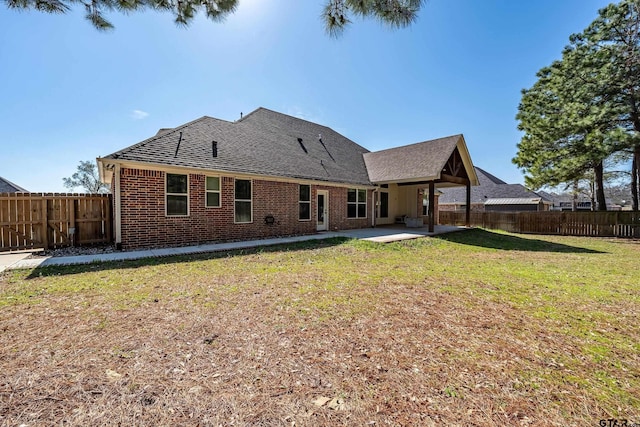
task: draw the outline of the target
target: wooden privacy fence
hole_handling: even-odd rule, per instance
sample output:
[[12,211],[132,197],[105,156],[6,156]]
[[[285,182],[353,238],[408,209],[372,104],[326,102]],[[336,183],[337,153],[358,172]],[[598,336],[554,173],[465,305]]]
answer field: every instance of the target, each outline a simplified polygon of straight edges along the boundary
[[[563,212],[546,211],[542,212],[471,212],[471,226],[475,226],[512,232],[522,233],[581,236],[640,238],[640,212],[617,211],[595,212]],[[465,212],[439,211],[439,220],[441,225],[465,225]]]
[[110,195],[42,193],[0,193],[0,251],[43,248],[45,249],[81,245],[112,243],[112,204]]

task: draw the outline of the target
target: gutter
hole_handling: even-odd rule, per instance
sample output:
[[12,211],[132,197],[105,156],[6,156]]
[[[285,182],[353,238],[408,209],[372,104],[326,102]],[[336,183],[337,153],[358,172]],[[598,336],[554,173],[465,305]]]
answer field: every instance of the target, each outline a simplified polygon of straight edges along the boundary
[[372,210],[371,227],[374,228],[376,227],[377,205],[376,199],[376,195],[379,191],[379,187],[377,186],[373,189],[372,194],[372,206],[373,204]]
[[115,215],[115,243],[117,249],[121,249],[122,245],[122,232],[121,217],[121,190],[120,186],[121,182],[120,177],[121,169],[120,164],[116,164],[112,181],[112,190],[114,199]]

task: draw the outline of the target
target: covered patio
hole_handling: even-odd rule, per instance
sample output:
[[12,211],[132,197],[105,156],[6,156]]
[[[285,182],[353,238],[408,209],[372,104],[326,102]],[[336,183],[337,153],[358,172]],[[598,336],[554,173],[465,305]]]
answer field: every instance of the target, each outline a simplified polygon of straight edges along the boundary
[[402,223],[411,228],[420,228],[426,221],[428,233],[435,233],[437,221],[437,193],[439,188],[458,186],[466,186],[466,225],[470,226],[470,208],[471,186],[480,185],[462,134],[390,149],[363,155],[372,182],[377,185],[374,195],[374,206],[375,214],[372,226]]

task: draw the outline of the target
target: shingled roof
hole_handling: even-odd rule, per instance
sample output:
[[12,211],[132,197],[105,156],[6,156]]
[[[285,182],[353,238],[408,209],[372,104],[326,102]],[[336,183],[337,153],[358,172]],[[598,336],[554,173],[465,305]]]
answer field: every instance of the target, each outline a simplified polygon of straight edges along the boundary
[[[478,167],[474,167],[479,180],[479,186],[471,187],[471,204],[483,204],[489,199],[539,199],[548,200],[538,194],[528,190],[522,184],[509,184]],[[451,203],[462,204],[466,204],[466,192],[464,188],[448,188],[442,189],[442,193],[439,198],[439,203],[444,204]]]
[[[375,152],[365,153],[364,157],[370,180],[376,183],[423,181],[439,180],[447,162],[457,148],[463,159],[469,159],[467,149],[462,135],[451,136],[398,147]],[[472,171],[469,172],[472,185],[476,185],[476,178]],[[466,170],[471,169],[470,159]]]
[[8,193],[23,192],[27,192],[29,191],[1,177],[0,178],[0,193]]
[[175,128],[162,128],[154,136],[129,147],[98,159],[102,179],[106,182],[110,181],[109,173],[104,174],[110,164],[131,162],[157,165],[185,167],[213,171],[281,177],[370,186],[381,183],[423,182],[439,179],[449,159],[454,155],[464,163],[464,177],[468,173],[473,186],[477,181],[463,136],[457,135],[380,151],[373,153],[328,127],[266,109],[261,107],[237,121],[231,122],[206,116]]
[[154,136],[141,142],[99,159],[107,163],[111,160],[141,162],[161,165],[180,166],[227,172],[232,172],[363,185],[371,185],[362,155],[369,151],[330,128],[263,108],[259,108],[238,121],[230,122],[206,116],[173,129],[163,129]]

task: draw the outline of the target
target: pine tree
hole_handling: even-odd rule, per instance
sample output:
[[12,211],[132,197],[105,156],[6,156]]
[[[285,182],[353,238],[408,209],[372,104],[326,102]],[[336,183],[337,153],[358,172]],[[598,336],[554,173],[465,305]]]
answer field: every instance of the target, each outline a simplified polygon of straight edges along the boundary
[[[82,6],[85,10],[85,16],[97,30],[108,30],[114,27],[105,17],[105,13],[114,11],[125,12],[152,10],[168,11],[172,13],[177,24],[187,26],[199,12],[203,12],[206,17],[214,21],[221,21],[237,9],[239,0],[4,0],[9,9],[35,10],[50,13],[65,13],[69,11],[75,6]],[[376,19],[395,28],[406,27],[415,21],[418,13],[425,0],[326,0],[322,18],[323,18],[327,32],[333,36],[339,35],[351,21],[351,15]]]
[[605,209],[603,181],[605,161],[616,153],[627,152],[633,156],[632,175],[633,209],[638,210],[638,166],[640,162],[640,0],[624,0],[600,10],[598,17],[584,32],[570,36],[570,43],[563,52],[562,59],[538,72],[538,80],[531,89],[524,90],[517,117],[524,135],[518,146],[519,151],[512,161],[527,172],[527,184],[535,188],[545,185],[556,185],[563,182],[572,182],[591,169],[595,175],[598,209]]

